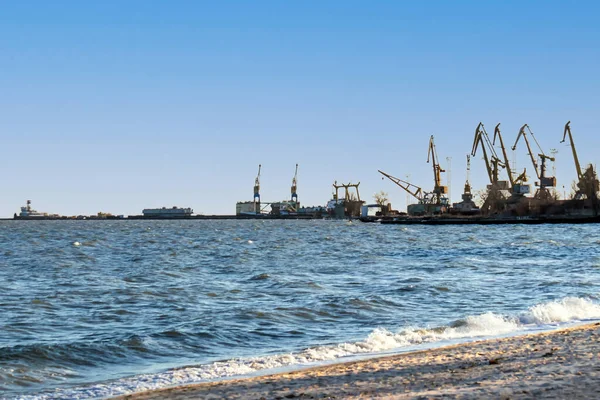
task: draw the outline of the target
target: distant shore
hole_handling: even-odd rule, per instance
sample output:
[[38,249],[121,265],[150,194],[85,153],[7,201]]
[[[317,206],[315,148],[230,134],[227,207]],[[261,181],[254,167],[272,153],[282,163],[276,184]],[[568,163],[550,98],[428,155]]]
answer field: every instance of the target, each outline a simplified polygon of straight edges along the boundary
[[596,398],[600,393],[598,386],[600,379],[600,322],[555,331],[498,339],[480,341],[397,355],[317,367],[273,375],[208,383],[194,384],[116,397],[123,400],[170,399],[184,400],[201,398],[206,399],[314,399],[331,398],[342,399],[375,398],[511,398]]
[[86,216],[70,216],[25,217],[0,218],[3,221],[63,221],[86,220],[102,221],[151,220],[241,220],[255,219],[264,220],[296,220],[323,219],[322,215],[305,215],[301,214],[285,215],[272,215],[268,214],[246,215],[202,215],[180,216],[147,216],[139,215],[119,216],[99,217],[94,215]]

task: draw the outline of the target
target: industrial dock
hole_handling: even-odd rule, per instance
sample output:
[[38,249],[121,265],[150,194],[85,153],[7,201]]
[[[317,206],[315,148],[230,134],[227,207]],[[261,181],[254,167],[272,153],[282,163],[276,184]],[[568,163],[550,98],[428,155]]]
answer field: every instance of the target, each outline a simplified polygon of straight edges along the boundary
[[[449,185],[443,184],[442,175],[446,170],[441,166],[433,134],[429,138],[426,162],[431,165],[433,176],[433,188],[430,192],[417,185],[380,170],[378,172],[413,198],[415,202],[407,205],[406,212],[395,210],[387,200],[387,193],[375,198],[376,204],[368,204],[360,198],[359,183],[333,183],[331,198],[322,206],[305,207],[300,204],[298,190],[298,164],[295,165],[288,198],[277,201],[264,201],[261,197],[261,164],[254,180],[252,199],[236,202],[234,215],[213,215],[195,214],[191,207],[173,207],[145,208],[140,215],[118,215],[102,212],[92,215],[65,216],[37,211],[31,207],[31,199],[14,215],[13,220],[141,220],[264,219],[359,219],[365,222],[379,222],[383,224],[412,224],[435,225],[464,224],[498,224],[599,223],[600,200],[598,194],[600,186],[594,166],[590,163],[585,168],[581,167],[569,121],[565,124],[561,144],[568,139],[571,150],[576,177],[571,198],[561,200],[556,190],[556,177],[548,175],[548,162],[555,162],[555,150],[552,155],[546,155],[528,124],[523,124],[517,134],[512,150],[516,150],[519,143],[525,143],[535,182],[530,185],[526,167],[521,171],[516,169],[509,159],[499,123],[495,126],[493,138],[488,134],[483,123],[477,124],[470,151],[466,156],[466,178],[460,202],[452,203],[449,198]],[[470,180],[473,159],[479,156],[483,161],[483,168],[489,181],[485,189],[478,192],[480,202],[476,203]],[[537,150],[532,149],[532,143],[536,144]]]
[[[546,155],[528,124],[522,125],[511,149],[515,151],[520,140],[523,138],[536,180],[533,186],[529,184],[526,169],[521,172],[512,170],[500,129],[500,122],[495,126],[493,140],[489,136],[482,122],[476,126],[471,152],[466,155],[466,167],[467,175],[462,196],[462,201],[451,205],[447,197],[448,187],[443,185],[441,175],[445,170],[441,167],[434,142],[434,136],[430,137],[427,159],[427,163],[431,163],[433,171],[433,191],[427,192],[420,187],[379,170],[380,173],[417,200],[416,204],[409,205],[406,213],[392,212],[388,210],[364,214],[360,218],[366,222],[380,222],[384,224],[414,224],[437,225],[466,224],[504,224],[593,223],[599,222],[600,201],[598,195],[600,184],[594,166],[590,163],[584,170],[581,166],[575,145],[569,121],[565,124],[561,144],[568,138],[576,173],[574,192],[570,199],[560,199],[556,189],[557,185],[556,178],[547,174],[547,162],[555,162],[555,155]],[[476,156],[480,150],[489,182],[486,188],[481,194],[483,202],[480,206],[475,204],[470,184],[471,158]],[[529,137],[535,144],[538,150],[534,152]],[[500,179],[503,171],[507,179]]]

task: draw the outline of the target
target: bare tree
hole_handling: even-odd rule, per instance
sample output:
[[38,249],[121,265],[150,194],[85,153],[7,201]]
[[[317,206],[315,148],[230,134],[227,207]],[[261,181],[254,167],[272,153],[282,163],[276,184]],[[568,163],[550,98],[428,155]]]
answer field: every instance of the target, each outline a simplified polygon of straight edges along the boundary
[[485,189],[481,189],[476,192],[474,197],[474,201],[478,207],[482,207],[483,205],[486,201],[488,197],[489,192]]
[[388,193],[384,192],[385,191],[381,191],[379,192],[374,194],[373,198],[374,198],[375,203],[381,206],[385,206],[389,202]]

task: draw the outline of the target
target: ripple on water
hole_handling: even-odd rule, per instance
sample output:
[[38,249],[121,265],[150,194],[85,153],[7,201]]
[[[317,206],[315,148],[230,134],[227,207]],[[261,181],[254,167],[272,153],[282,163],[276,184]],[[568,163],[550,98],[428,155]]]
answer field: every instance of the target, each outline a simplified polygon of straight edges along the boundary
[[[593,226],[564,229],[557,227],[487,227],[483,230],[467,226],[431,228],[389,226],[328,221],[54,221],[13,225],[0,231],[0,282],[5,282],[6,290],[0,291],[0,326],[6,327],[0,333],[0,379],[4,390],[14,397],[59,387],[67,389],[95,382],[94,387],[62,398],[110,397],[101,387],[115,389],[115,378],[131,379],[129,388],[143,387],[145,378],[130,376],[137,371],[147,372],[162,385],[174,384],[172,367],[181,367],[177,373],[203,379],[216,379],[241,370],[252,372],[270,365],[288,365],[299,360],[320,360],[424,341],[486,333],[489,326],[501,333],[524,321],[567,320],[595,315],[595,306],[573,300],[560,303],[561,298],[582,298],[598,303],[600,246]],[[182,367],[186,365],[198,366],[198,376]],[[21,371],[6,379],[5,370]]]

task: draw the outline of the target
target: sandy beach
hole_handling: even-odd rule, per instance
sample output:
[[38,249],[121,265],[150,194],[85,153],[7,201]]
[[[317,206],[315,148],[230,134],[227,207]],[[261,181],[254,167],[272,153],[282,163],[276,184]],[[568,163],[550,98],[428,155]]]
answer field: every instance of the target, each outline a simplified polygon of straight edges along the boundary
[[600,322],[555,331],[498,339],[486,340],[391,356],[324,366],[291,372],[251,378],[189,385],[122,396],[118,399],[292,399],[349,399],[382,398],[391,399],[414,398],[502,398],[506,399],[523,398],[579,398],[583,399],[600,398]]

